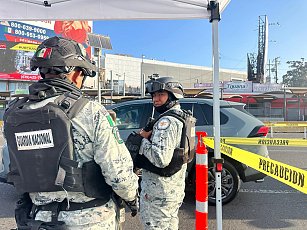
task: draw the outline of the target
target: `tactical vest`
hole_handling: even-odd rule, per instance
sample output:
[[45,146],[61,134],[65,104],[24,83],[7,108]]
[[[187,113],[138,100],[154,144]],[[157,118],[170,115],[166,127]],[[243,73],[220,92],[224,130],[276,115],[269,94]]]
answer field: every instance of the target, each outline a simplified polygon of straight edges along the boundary
[[169,165],[164,168],[159,168],[154,165],[143,155],[138,154],[135,161],[136,167],[142,168],[161,176],[168,177],[173,175],[181,169],[183,164],[191,162],[193,160],[195,152],[195,128],[196,118],[193,117],[191,112],[183,110],[184,111],[174,110],[169,110],[159,116],[160,117],[153,122],[156,123],[161,117],[168,116],[172,116],[180,120],[183,124],[182,134],[181,138],[180,147],[175,149],[173,155],[172,159]]
[[66,190],[76,192],[84,192],[86,196],[96,198],[104,199],[108,202],[113,188],[106,184],[99,165],[92,161],[84,163],[80,169],[75,157],[71,121],[88,102],[87,99],[69,93],[65,93],[52,102],[47,103],[44,107],[33,109],[27,109],[27,104],[34,103],[27,97],[13,99],[4,115],[4,132],[8,146],[10,158],[10,171],[8,175],[8,180],[12,181],[18,192],[22,193],[29,192],[49,192]]

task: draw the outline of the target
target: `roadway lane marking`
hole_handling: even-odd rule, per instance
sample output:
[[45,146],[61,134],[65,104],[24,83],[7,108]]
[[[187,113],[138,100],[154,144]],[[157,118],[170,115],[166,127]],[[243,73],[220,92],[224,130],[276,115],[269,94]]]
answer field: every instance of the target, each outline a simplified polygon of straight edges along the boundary
[[301,192],[293,190],[274,190],[258,189],[240,189],[240,192],[250,193],[254,193],[271,194],[302,194]]

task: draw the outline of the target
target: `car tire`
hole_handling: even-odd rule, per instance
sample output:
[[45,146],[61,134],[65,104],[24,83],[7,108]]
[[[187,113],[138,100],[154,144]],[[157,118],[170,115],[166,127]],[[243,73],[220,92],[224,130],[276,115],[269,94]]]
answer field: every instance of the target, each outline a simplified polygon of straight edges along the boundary
[[[223,166],[223,170],[221,174],[221,180],[222,195],[221,193],[222,199],[222,204],[226,204],[233,200],[235,198],[239,191],[241,184],[241,182],[238,171],[236,169],[229,161],[225,160],[224,161]],[[215,205],[216,203],[216,197],[215,170],[214,165],[211,160],[210,158],[209,160],[208,175],[208,201],[209,205]]]

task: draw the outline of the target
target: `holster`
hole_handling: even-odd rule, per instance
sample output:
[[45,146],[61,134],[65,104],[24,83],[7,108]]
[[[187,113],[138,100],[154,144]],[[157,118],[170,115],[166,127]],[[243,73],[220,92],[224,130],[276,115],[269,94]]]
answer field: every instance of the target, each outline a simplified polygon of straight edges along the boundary
[[65,226],[65,222],[61,221],[46,222],[35,220],[28,220],[30,221],[26,223],[28,224],[24,226],[18,226],[17,230],[66,230],[68,229],[66,225]]
[[95,162],[94,161],[91,161],[84,163],[82,168],[83,180],[83,186],[85,191],[84,192],[86,196],[101,199],[99,200],[104,200],[106,204],[109,200],[110,200],[112,192],[113,191],[111,186],[107,184],[102,174],[100,166]]
[[139,134],[135,132],[132,132],[128,137],[125,143],[125,144],[131,155],[132,159],[135,165],[135,162],[136,158],[139,153],[139,152],[143,137]]
[[30,214],[32,209],[32,205],[33,205],[28,193],[24,193],[18,201],[17,200],[15,211],[15,218],[18,229],[26,229],[23,227],[27,226],[27,224],[31,219]]
[[114,202],[116,206],[116,218],[119,223],[120,227],[120,229],[122,229],[121,226],[121,222],[122,224],[125,220],[125,204],[123,199],[116,194],[114,192],[112,195],[112,199]]

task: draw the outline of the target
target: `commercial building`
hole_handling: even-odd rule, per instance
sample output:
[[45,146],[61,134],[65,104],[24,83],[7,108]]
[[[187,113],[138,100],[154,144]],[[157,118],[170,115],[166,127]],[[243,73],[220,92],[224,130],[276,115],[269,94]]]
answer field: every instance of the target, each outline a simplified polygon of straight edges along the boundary
[[[133,57],[126,55],[105,54],[102,61],[102,67],[104,68],[102,76],[102,84],[103,88],[113,89],[114,94],[118,94],[123,95],[124,91],[126,95],[133,94],[140,94],[142,87],[142,80],[148,80],[148,76],[152,76],[154,74],[158,74],[161,76],[171,76],[178,80],[183,84],[184,88],[193,88],[199,84],[212,82],[212,68],[208,67],[184,64],[148,59],[141,57]],[[220,81],[245,81],[247,78],[247,73],[242,71],[238,71],[227,69],[220,69],[219,77]],[[97,79],[89,79],[87,83],[88,87],[93,89],[97,88]]]

